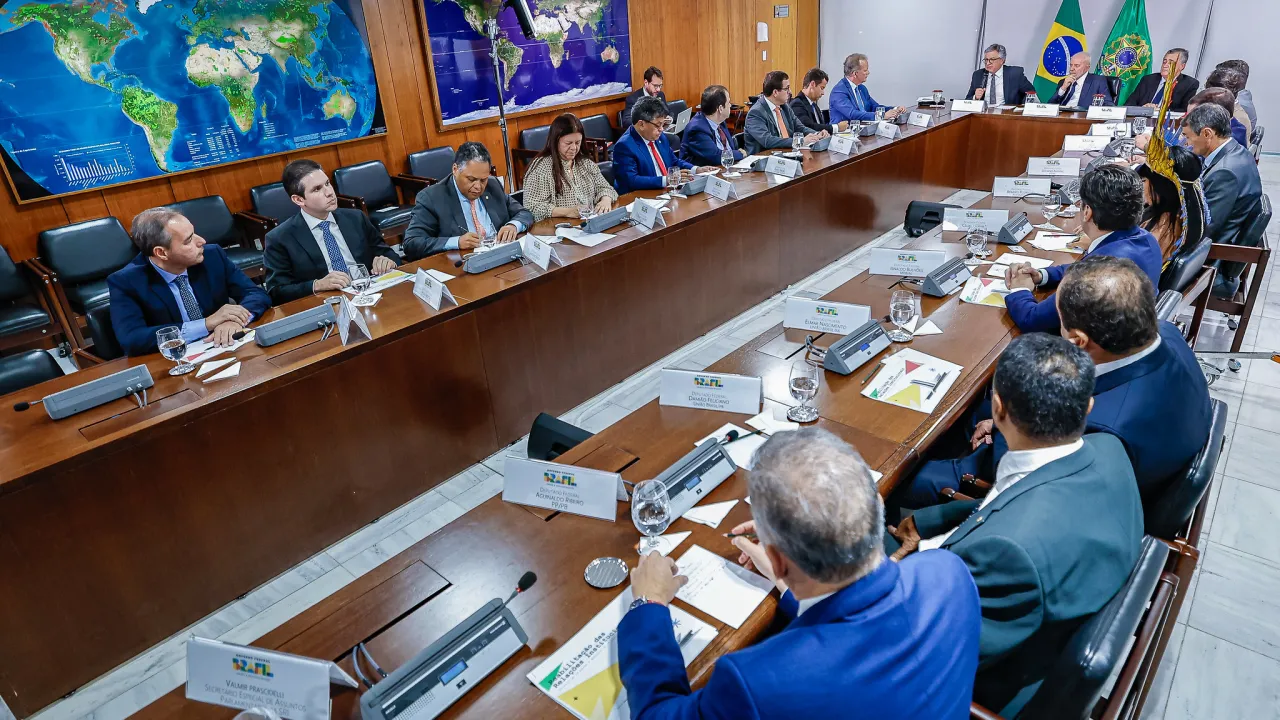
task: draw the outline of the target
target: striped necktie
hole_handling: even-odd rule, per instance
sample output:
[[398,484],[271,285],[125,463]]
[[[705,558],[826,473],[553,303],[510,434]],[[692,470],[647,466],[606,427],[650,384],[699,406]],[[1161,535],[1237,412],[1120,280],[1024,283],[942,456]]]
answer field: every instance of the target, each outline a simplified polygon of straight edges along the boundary
[[184,274],[176,277],[174,281],[177,284],[179,292],[188,321],[192,321],[204,319],[204,315],[190,285],[188,275]]
[[326,220],[317,225],[321,230],[323,239],[329,258],[331,269],[336,272],[349,273],[349,269],[337,241],[330,228],[331,222]]

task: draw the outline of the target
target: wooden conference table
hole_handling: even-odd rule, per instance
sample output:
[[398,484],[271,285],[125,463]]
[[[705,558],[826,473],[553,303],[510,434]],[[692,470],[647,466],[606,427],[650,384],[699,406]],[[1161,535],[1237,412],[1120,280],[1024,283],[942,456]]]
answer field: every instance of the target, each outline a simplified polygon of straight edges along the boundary
[[[157,380],[145,409],[124,399],[55,423],[37,409],[0,418],[0,561],[7,578],[0,590],[0,693],[19,718],[29,715],[524,435],[538,411],[563,412],[898,224],[910,199],[941,199],[958,187],[988,188],[996,175],[1021,175],[1029,156],[1054,154],[1064,135],[1086,132],[1084,119],[942,114],[931,128],[908,127],[898,140],[868,139],[856,155],[806,154],[804,176],[780,184],[754,173],[735,180],[740,199],[726,204],[704,195],[673,202],[666,229],[625,228],[595,249],[560,243],[564,267],[505,266],[448,283],[461,305],[433,312],[401,284],[365,313],[374,339],[344,347],[315,333],[266,349],[249,344],[235,353],[244,362],[238,379],[205,385],[191,375],[173,379],[159,356],[114,361],[4,398],[6,404],[39,396],[145,362]],[[526,568],[543,578],[517,609],[536,649],[512,660],[497,692],[474,692],[460,709],[486,718],[498,702],[518,716],[545,714],[541,699],[516,713],[527,690],[522,673],[581,626],[613,594],[588,591],[579,578],[587,560],[603,553],[625,556],[635,537],[629,526],[562,516],[544,519],[494,499],[259,641],[304,654],[335,658],[397,617],[405,617],[370,645],[385,665],[394,666],[488,599],[502,594]],[[981,386],[1010,332],[1002,311],[926,299],[923,308],[946,332],[913,345],[965,366],[966,372],[932,417],[870,402],[830,373],[818,400],[826,425],[856,445],[889,486]],[[629,479],[650,477],[732,416],[649,406],[579,448],[567,460],[625,472]],[[790,402],[785,377],[799,338],[776,329],[715,365],[715,370],[762,375],[769,402]],[[887,311],[889,278],[861,276],[828,296]],[[758,635],[772,614],[763,608],[746,627],[722,634],[694,670]],[[266,321],[316,305],[320,299],[306,298],[269,311]],[[450,253],[409,265],[457,273]],[[925,236],[918,241],[962,253],[954,239]],[[740,476],[716,491],[719,498],[743,495]],[[724,552],[705,527],[692,541]],[[726,522],[747,516],[740,505]]]

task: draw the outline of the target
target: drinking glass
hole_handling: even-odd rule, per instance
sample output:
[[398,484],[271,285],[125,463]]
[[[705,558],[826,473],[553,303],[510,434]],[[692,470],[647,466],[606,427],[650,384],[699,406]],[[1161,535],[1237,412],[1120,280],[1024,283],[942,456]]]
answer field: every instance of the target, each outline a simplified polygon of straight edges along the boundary
[[1038,103],[1039,99],[1037,94],[1033,92],[1027,92],[1024,98],[1024,103]]
[[372,279],[367,268],[362,264],[357,263],[349,265],[348,270],[351,278],[352,286],[356,291],[356,298],[362,297],[367,291],[372,283]]
[[577,211],[579,218],[585,220],[590,219],[595,216],[593,205],[582,204],[577,207]]
[[1042,210],[1044,217],[1044,222],[1049,223],[1052,219],[1056,218],[1061,207],[1061,201],[1057,192],[1052,191],[1046,195],[1042,203]]
[[804,146],[804,138],[800,134],[796,134],[792,136],[792,150],[795,152],[800,152]]
[[786,417],[793,422],[804,423],[812,422],[818,419],[819,411],[808,403],[817,395],[821,370],[819,366],[810,362],[806,357],[802,357],[792,365],[789,377],[789,390],[792,397],[797,400],[801,401],[801,405],[790,408]]
[[169,360],[178,364],[168,372],[171,376],[177,376],[189,373],[196,369],[196,365],[183,361],[186,350],[186,341],[182,335],[181,328],[177,326],[165,326],[156,331],[157,345],[162,356]]
[[987,250],[988,236],[984,233],[980,231],[969,231],[964,238],[964,242],[969,252],[969,256],[965,259],[964,263],[966,267],[973,268],[984,263],[982,258],[989,256],[990,252]]
[[1104,96],[1101,94],[1094,94],[1092,101],[1092,106],[1102,106],[1104,102]]
[[647,554],[651,549],[655,538],[665,531],[672,521],[670,501],[666,486],[660,480],[650,479],[636,484],[632,494],[632,518],[636,528],[646,537],[641,542],[640,555]]
[[673,167],[668,170],[667,177],[667,188],[674,189],[680,185],[681,177],[681,173],[679,167]]
[[1135,137],[1139,135],[1145,134],[1147,127],[1147,118],[1139,116],[1132,119],[1133,134]]
[[942,105],[944,101],[944,94],[942,90],[935,89],[932,93],[934,105]]
[[497,235],[486,233],[481,239],[479,249],[484,250],[488,250],[497,246]]
[[913,336],[903,328],[916,316],[917,298],[914,292],[904,290],[894,291],[891,297],[890,310],[890,319],[896,327],[886,335],[894,342],[910,342]]
[[876,108],[875,113],[875,121],[880,122],[884,120],[885,112],[884,108]]

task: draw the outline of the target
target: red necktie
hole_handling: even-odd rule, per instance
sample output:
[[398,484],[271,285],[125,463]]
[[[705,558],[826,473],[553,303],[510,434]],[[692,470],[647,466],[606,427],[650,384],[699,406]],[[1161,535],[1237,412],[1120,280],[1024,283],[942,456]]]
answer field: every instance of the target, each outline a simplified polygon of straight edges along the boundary
[[655,163],[659,176],[665,177],[668,171],[653,141],[648,141],[648,145]]

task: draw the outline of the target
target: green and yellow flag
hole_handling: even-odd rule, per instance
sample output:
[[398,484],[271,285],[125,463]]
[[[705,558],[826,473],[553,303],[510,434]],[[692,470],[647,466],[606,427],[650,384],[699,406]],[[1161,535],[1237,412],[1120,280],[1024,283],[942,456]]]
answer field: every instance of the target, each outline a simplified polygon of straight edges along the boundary
[[1119,77],[1124,81],[1117,104],[1123,105],[1142,77],[1151,72],[1152,60],[1151,43],[1145,8],[1145,0],[1126,0],[1113,27],[1097,66],[1097,71],[1103,75]]
[[1043,100],[1049,99],[1055,93],[1058,83],[1067,75],[1071,56],[1079,52],[1087,50],[1087,43],[1079,4],[1079,0],[1063,0],[1052,27],[1049,31],[1043,47],[1040,63],[1034,82],[1037,94]]

